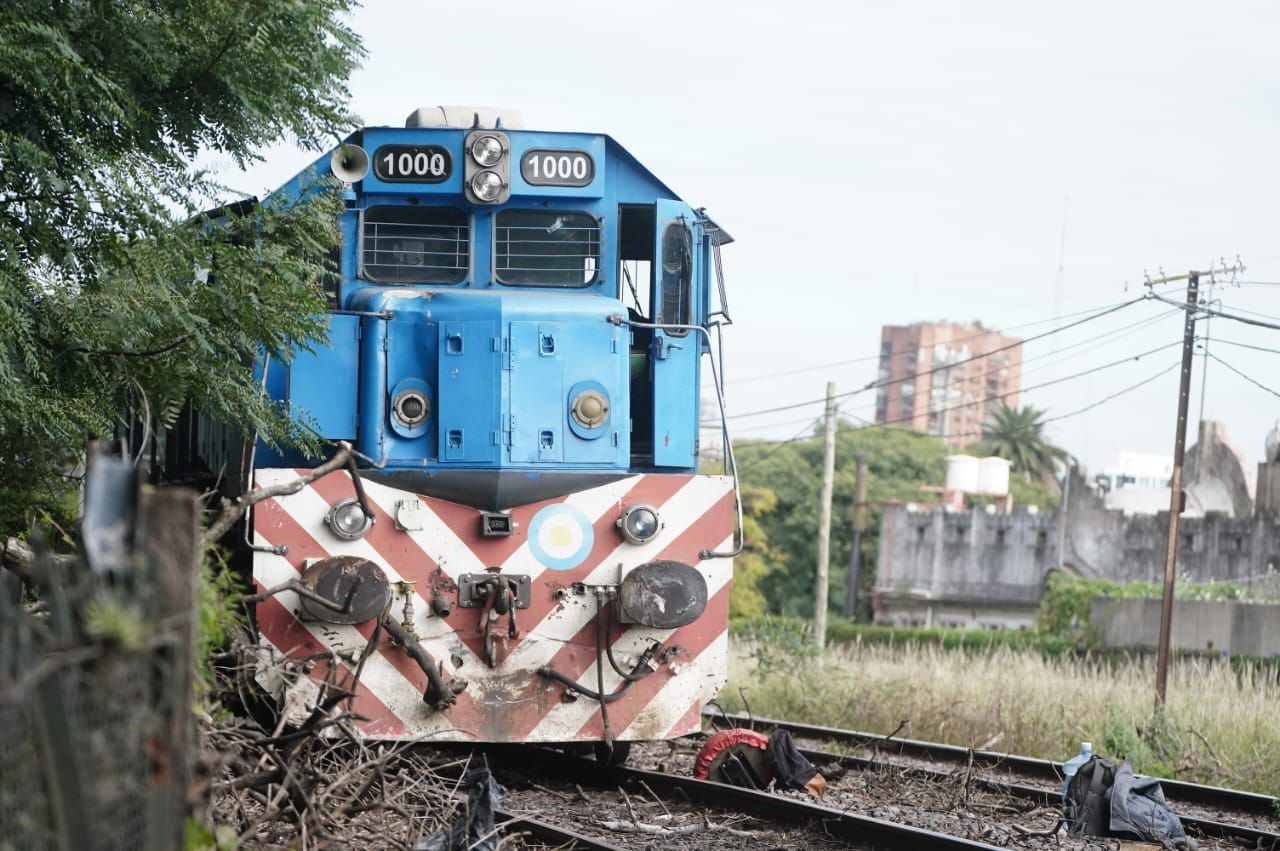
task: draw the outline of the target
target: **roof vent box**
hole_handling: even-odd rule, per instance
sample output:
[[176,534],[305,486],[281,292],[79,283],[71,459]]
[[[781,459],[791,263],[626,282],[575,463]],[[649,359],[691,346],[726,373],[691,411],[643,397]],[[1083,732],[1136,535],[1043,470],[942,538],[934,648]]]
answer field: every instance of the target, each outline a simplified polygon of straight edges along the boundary
[[437,106],[418,108],[406,118],[406,128],[426,128],[499,129],[519,130],[524,128],[521,112],[513,109],[481,106]]

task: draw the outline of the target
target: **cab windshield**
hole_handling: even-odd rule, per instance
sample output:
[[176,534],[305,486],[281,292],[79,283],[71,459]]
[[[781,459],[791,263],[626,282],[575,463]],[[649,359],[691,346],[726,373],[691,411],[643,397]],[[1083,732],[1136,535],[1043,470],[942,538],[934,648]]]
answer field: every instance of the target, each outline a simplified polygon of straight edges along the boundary
[[581,288],[595,282],[599,263],[600,243],[599,224],[593,216],[583,213],[542,210],[534,211],[506,210],[498,213],[495,219],[495,246],[494,259],[496,279],[500,284],[565,288]]
[[452,208],[405,206],[375,206],[363,213],[362,227],[361,276],[376,283],[398,284],[417,283],[456,284],[465,280],[469,267],[470,226],[468,216],[464,211]]

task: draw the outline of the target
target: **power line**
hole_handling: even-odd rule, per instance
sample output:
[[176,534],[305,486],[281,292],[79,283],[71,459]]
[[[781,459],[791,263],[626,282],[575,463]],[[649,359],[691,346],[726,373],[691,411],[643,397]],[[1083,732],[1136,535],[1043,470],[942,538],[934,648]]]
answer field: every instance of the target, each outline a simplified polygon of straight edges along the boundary
[[1266,347],[1235,341],[1218,338],[1212,338],[1213,342],[1230,345],[1257,351],[1275,354],[1280,354],[1280,349]]
[[[1040,420],[1042,424],[1059,421],[1085,413],[1128,393],[1147,385],[1180,366],[1180,361],[1176,361],[1167,367],[1148,377],[1134,384],[1076,410]],[[985,436],[984,432],[951,433],[937,436],[942,439],[965,437],[980,437]]]
[[1161,377],[1181,365],[1179,360],[1151,376],[1086,406],[1068,413],[1047,418],[1041,422],[1045,423],[1054,422],[1084,413],[1119,397],[1142,387]]
[[1275,396],[1280,397],[1280,393],[1273,389],[1261,383],[1225,361],[1213,353],[1205,353],[1212,359],[1216,361],[1229,370],[1259,388]]
[[[1120,397],[1146,386],[1180,366],[1180,361],[1175,361],[1168,366],[1135,383],[1075,410],[1066,413],[1045,418],[1041,422],[1045,424],[1060,421],[1080,415],[1110,402]],[[780,446],[815,439],[816,435],[798,436],[782,441],[753,441],[746,446]],[[928,435],[912,431],[911,433],[943,439],[965,437],[984,436],[983,432],[950,433],[939,435]],[[860,428],[881,428],[894,425],[890,423],[872,423],[864,419],[865,426]],[[1270,392],[1276,392],[1264,387]]]
[[[1147,299],[1147,296],[1140,296],[1129,301],[1117,304],[1078,320],[1017,342],[976,355],[927,370],[898,378],[873,381],[861,388],[836,395],[837,399],[847,398],[867,391],[908,381],[958,367],[1050,336],[1108,315]],[[817,399],[732,415],[728,419],[738,419],[786,410],[791,410],[815,404],[825,404],[826,398]]]
[[[1147,356],[1182,344],[1182,340],[1177,340],[1131,356],[1028,387],[990,396],[953,406],[929,411],[928,414],[940,414],[972,407],[994,401],[999,401],[1012,396],[1093,374],[1132,361],[1136,361]],[[907,417],[885,421],[876,425],[889,425],[908,422],[917,419],[917,414]]]
[[[1201,305],[1196,308],[1206,315],[1226,318],[1246,324],[1280,331],[1280,324],[1265,322],[1236,314],[1214,309],[1205,305]],[[1177,306],[1182,309],[1186,309],[1186,305],[1150,292],[1148,298]]]
[[[807,366],[733,379],[727,382],[729,384],[750,382],[855,364],[882,360],[886,356],[877,354]],[[1086,314],[1099,309],[1095,307],[1059,316],[1027,322],[998,329],[991,329],[975,334],[949,340],[948,344],[959,344],[994,334],[1004,335],[1012,331],[1067,319]],[[889,359],[903,357],[912,354],[909,349],[888,354]],[[1121,306],[1125,303],[1113,303],[1106,306]]]
[[[1110,337],[1115,337],[1123,332],[1157,324],[1180,311],[1171,310],[1166,312],[1111,329],[1107,332],[1074,342],[1053,352],[1046,352],[1025,359],[1021,362],[1021,366],[1055,356]],[[809,423],[817,421],[817,414],[801,418],[795,418],[769,424],[763,424],[741,427],[737,431],[760,430],[791,425],[803,422]],[[1046,368],[1058,365],[1076,357],[1078,353],[1073,353],[1053,360],[1030,369],[1022,369],[1020,373],[1024,376]],[[875,407],[876,403],[872,401],[851,409],[845,408],[846,415],[852,410],[869,410]],[[699,423],[700,427],[709,428],[719,428],[720,420],[706,420]],[[730,419],[744,415],[732,415]]]

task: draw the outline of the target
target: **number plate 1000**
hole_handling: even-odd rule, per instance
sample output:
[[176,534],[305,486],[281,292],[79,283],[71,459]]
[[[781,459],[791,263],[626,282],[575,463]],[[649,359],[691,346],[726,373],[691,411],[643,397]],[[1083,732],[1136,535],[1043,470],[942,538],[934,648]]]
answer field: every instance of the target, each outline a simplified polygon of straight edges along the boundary
[[449,178],[452,172],[452,158],[449,149],[438,145],[384,145],[376,149],[373,156],[373,170],[376,177],[385,182],[440,183]]
[[535,148],[527,151],[521,156],[520,169],[522,178],[530,185],[584,187],[590,184],[594,177],[594,162],[590,154],[582,150],[564,149]]

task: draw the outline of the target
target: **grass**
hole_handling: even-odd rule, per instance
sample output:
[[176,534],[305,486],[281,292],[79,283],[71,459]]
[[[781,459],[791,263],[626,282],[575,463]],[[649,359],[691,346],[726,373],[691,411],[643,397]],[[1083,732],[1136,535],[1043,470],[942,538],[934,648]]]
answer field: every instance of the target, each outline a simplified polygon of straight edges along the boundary
[[745,708],[739,689],[755,713],[789,720],[886,733],[909,721],[899,735],[1055,759],[1075,755],[1081,741],[1092,741],[1096,753],[1130,757],[1137,772],[1280,795],[1280,683],[1274,666],[1237,665],[1206,659],[1179,659],[1170,667],[1167,706],[1159,714],[1153,711],[1154,664],[1147,660],[1044,655],[1034,650],[997,646],[983,653],[934,645],[851,643],[833,647],[820,660],[808,649],[802,632],[794,641],[776,640],[765,643],[736,639],[723,704],[731,710]]

